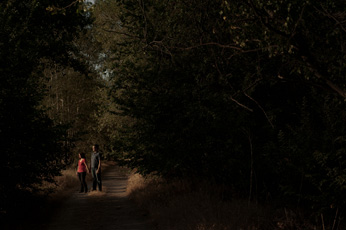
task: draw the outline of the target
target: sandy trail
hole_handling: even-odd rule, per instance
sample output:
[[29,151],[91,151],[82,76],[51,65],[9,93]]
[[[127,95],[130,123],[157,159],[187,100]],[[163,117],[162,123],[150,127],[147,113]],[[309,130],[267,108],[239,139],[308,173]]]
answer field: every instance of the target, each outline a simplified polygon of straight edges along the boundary
[[[114,230],[151,230],[155,229],[150,224],[148,219],[127,197],[126,191],[127,181],[127,177],[118,172],[116,166],[109,166],[106,173],[102,174],[103,192],[98,192],[80,193],[76,192],[64,202],[58,212],[53,215],[47,227],[48,230],[76,230],[80,229],[87,230],[96,230],[100,229],[105,230],[111,229]],[[89,181],[88,186],[92,185]]]

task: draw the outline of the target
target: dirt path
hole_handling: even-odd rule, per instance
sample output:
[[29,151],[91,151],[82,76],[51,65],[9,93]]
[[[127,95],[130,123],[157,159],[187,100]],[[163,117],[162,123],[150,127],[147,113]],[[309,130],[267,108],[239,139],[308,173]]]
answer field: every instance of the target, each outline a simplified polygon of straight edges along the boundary
[[[154,229],[150,224],[148,219],[132,202],[128,200],[126,192],[127,178],[124,174],[118,172],[117,168],[114,166],[110,166],[106,173],[102,174],[103,192],[90,192],[86,194],[76,192],[64,202],[59,210],[51,219],[47,227],[48,230],[97,230],[99,229],[106,230],[110,229],[115,230],[152,230]],[[88,186],[91,185],[89,181]]]

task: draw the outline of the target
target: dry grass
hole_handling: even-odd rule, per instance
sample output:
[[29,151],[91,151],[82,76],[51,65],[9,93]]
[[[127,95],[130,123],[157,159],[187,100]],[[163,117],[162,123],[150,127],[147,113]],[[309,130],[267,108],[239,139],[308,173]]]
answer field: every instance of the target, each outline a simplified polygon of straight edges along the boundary
[[261,205],[254,204],[242,199],[232,199],[232,195],[223,188],[218,187],[212,184],[204,182],[193,183],[186,181],[172,181],[168,182],[156,177],[152,177],[144,178],[138,174],[132,174],[129,179],[128,184],[128,193],[130,198],[134,200],[137,204],[148,211],[150,216],[157,225],[158,230],[270,230],[298,230],[323,229],[322,226],[314,226],[296,212],[283,208],[280,209],[269,206],[265,207]]
[[[59,191],[68,189],[76,187],[77,184],[79,184],[79,180],[76,174],[76,170],[72,168],[70,168],[63,171],[61,176],[56,177],[56,182],[58,185],[57,190]],[[89,174],[88,175],[89,177]]]
[[142,207],[148,210],[151,216],[157,224],[159,229],[170,230],[222,230],[235,229],[239,230],[272,229],[276,229],[267,219],[268,212],[265,208],[252,204],[249,205],[247,201],[243,200],[230,200],[228,201],[222,200],[224,189],[215,186],[207,183],[201,183],[195,184],[185,181],[166,182],[157,178],[146,179],[137,174],[134,174],[129,178],[128,191],[130,198],[134,200]]
[[[75,190],[79,190],[80,183],[78,177],[76,173],[76,168],[74,167],[70,167],[60,173],[63,175],[55,177],[56,185],[52,184],[44,184],[45,189],[50,189],[54,191],[54,192],[50,194],[49,198],[52,200],[60,200],[65,198],[69,196]],[[102,172],[106,171],[109,166],[113,166],[116,164],[113,162],[103,161],[102,164]],[[86,180],[89,186],[92,179],[91,173],[87,173]]]

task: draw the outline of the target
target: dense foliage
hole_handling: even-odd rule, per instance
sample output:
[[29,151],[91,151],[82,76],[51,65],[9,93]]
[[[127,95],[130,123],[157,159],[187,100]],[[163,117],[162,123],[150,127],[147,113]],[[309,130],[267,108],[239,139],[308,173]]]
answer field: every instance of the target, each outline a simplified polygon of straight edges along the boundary
[[120,1],[105,0],[95,2],[95,32],[104,47],[109,73],[112,77],[112,95],[116,104],[117,115],[126,117],[125,123],[117,126],[117,132],[122,134],[114,136],[117,160],[144,173],[156,173],[165,177],[191,177],[208,178],[230,185],[239,193],[246,194],[251,199],[284,198],[294,205],[303,203],[315,208],[345,207],[345,114],[345,29],[346,5],[344,1],[263,1],[259,0],[243,1],[210,0],[172,1],[167,0],[135,1]]
[[[166,178],[202,178],[226,185],[234,192],[251,200],[262,201],[269,199],[284,201],[292,205],[302,205],[316,210],[341,213],[346,204],[345,111],[345,68],[346,4],[343,0],[331,1],[285,0],[273,1],[251,0],[247,1],[203,0],[176,1],[168,0],[98,0],[92,8],[78,0],[34,1],[5,0],[0,3],[0,136],[2,143],[0,170],[0,212],[16,205],[13,198],[24,191],[34,191],[42,181],[51,181],[65,165],[74,161],[74,151],[88,151],[91,144],[97,142],[120,163],[137,169],[143,174],[155,173]],[[89,25],[93,13],[95,22]]]
[[7,0],[0,3],[0,123],[0,137],[2,145],[0,153],[1,160],[0,165],[0,208],[1,214],[14,210],[18,213],[22,209],[19,207],[23,201],[23,193],[35,191],[43,181],[52,181],[54,176],[58,175],[65,164],[61,158],[61,143],[64,133],[64,128],[54,125],[52,120],[48,118],[41,104],[45,89],[43,71],[45,67],[44,63],[48,60],[52,60],[63,65],[76,65],[76,61],[71,55],[73,51],[72,41],[88,23],[88,17],[80,13],[80,1],[58,0],[54,1],[50,0],[37,1],[33,0]]

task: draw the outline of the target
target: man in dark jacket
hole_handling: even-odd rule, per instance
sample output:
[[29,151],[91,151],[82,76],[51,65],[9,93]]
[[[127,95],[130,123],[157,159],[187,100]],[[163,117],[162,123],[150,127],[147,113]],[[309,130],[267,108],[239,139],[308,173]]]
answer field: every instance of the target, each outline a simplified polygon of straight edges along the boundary
[[101,172],[101,159],[99,150],[99,146],[96,144],[92,147],[93,151],[91,155],[91,170],[93,181],[93,191],[97,190],[96,189],[96,186],[98,186],[98,190],[101,191],[102,191]]

